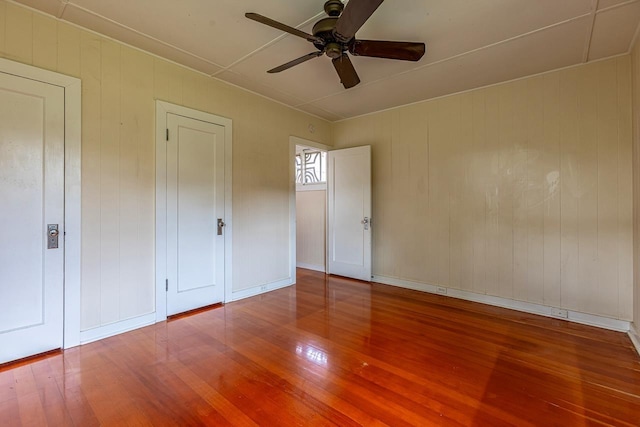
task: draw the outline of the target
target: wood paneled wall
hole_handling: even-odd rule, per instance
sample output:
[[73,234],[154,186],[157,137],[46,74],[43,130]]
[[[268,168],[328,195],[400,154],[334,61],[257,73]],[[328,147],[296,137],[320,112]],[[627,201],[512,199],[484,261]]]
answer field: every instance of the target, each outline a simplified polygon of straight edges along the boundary
[[634,318],[635,333],[640,333],[640,226],[640,43],[636,42],[632,50],[631,58],[632,62],[633,84],[633,187],[633,203],[634,239],[633,243],[634,249]]
[[631,320],[633,295],[631,57],[624,56],[336,123],[334,127],[334,143],[337,148],[371,144],[373,161],[374,275],[437,285],[624,320]]
[[[233,199],[234,229],[233,252],[234,290],[246,289],[287,278],[289,274],[289,136],[295,135],[326,144],[330,143],[331,130],[328,122],[302,113],[92,33],[5,1],[0,1],[0,56],[13,60],[81,78],[82,90],[82,326],[84,330],[149,313],[154,310],[155,137],[154,132],[155,98],[231,118],[233,122]],[[316,127],[313,136],[308,133],[309,123]]]
[[325,271],[326,242],[326,231],[325,227],[326,219],[326,190],[318,190],[316,191],[297,191],[296,196],[296,262],[299,267],[315,269],[321,271]]

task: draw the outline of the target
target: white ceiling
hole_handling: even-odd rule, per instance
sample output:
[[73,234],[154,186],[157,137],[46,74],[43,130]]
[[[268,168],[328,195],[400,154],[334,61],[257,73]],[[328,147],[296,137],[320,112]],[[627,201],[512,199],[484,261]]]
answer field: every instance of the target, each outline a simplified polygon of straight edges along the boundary
[[23,4],[182,64],[207,74],[332,121],[376,111],[628,52],[640,22],[640,0],[386,0],[357,33],[357,38],[425,42],[428,51],[419,63],[353,56],[352,61],[362,82],[348,91],[343,88],[329,58],[322,56],[278,74],[267,74],[266,70],[316,50],[313,45],[303,39],[289,35],[245,18],[245,12],[255,12],[308,32],[316,21],[324,16],[322,0],[16,0]]

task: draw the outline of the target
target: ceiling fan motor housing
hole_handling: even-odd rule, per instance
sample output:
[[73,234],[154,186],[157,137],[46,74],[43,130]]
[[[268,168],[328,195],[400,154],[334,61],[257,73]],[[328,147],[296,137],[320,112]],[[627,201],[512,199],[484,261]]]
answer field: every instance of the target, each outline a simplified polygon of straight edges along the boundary
[[325,52],[328,57],[335,58],[340,56],[348,49],[347,45],[336,40],[333,33],[338,17],[328,17],[320,20],[315,24],[312,30],[313,35],[321,38],[324,40],[324,44],[314,43],[317,49]]
[[332,32],[335,27],[338,17],[328,17],[322,19],[315,23],[312,30],[312,34],[317,37],[321,38],[328,42],[329,41],[333,41],[333,37]]

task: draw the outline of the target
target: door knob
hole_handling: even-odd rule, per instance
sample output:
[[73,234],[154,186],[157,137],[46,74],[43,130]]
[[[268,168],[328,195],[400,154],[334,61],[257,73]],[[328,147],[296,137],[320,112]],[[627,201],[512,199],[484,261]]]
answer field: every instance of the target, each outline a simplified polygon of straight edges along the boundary
[[50,249],[57,249],[58,247],[58,239],[59,233],[58,224],[48,224],[47,227],[47,248]]
[[368,230],[370,225],[370,218],[366,217],[360,222],[364,225],[364,230]]
[[221,218],[218,218],[217,221],[217,235],[222,235],[222,229],[225,225],[225,224]]

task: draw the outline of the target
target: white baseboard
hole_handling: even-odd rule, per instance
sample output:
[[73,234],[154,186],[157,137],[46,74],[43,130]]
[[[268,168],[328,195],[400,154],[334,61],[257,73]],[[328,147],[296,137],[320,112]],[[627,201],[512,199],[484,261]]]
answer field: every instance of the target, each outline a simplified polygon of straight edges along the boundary
[[628,334],[638,354],[640,355],[640,334],[637,329],[637,327],[633,324],[631,324],[630,331],[629,329]]
[[120,321],[94,328],[86,330],[80,332],[80,343],[85,344],[106,338],[156,323],[156,314],[154,312],[148,314]]
[[278,289],[293,285],[296,282],[291,277],[277,281],[249,288],[238,291],[234,291],[229,299],[226,300],[227,303],[258,295]]
[[[486,304],[544,316],[551,317],[622,332],[626,332],[630,331],[630,322],[606,317],[589,314],[538,304],[520,301],[488,295],[475,293],[463,290],[432,285],[424,283],[383,276],[373,275],[374,282],[431,293],[444,295],[455,298],[482,303]],[[555,314],[560,310],[567,314],[560,316]]]
[[296,266],[297,268],[301,268],[316,271],[323,272],[323,274],[326,270],[324,265],[318,265],[299,262],[298,262]]
[[[86,330],[80,332],[80,344],[85,344],[106,338],[156,323],[156,313],[154,312],[148,314]],[[232,297],[225,302],[235,301],[264,293],[292,285],[294,282],[290,277],[279,281],[273,282],[235,292],[233,292]]]

